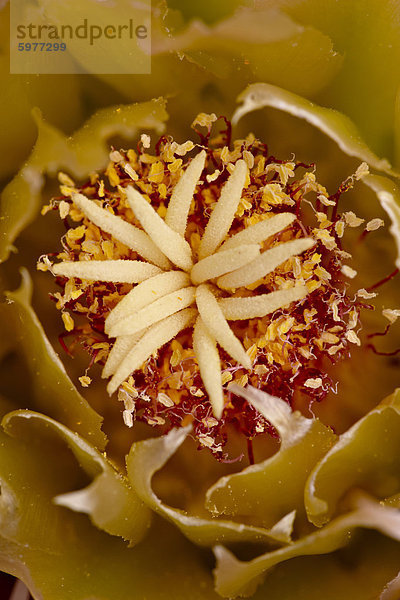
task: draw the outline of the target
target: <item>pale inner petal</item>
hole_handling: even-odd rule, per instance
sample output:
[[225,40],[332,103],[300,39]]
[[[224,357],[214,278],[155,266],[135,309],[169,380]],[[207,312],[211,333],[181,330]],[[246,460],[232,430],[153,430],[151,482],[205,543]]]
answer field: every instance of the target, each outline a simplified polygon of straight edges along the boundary
[[231,227],[234,217],[240,201],[248,170],[246,163],[242,160],[238,160],[232,173],[222,189],[220,197],[214,208],[201,240],[199,248],[199,258],[202,259],[212,254],[222,242]]
[[216,253],[201,260],[195,264],[191,271],[191,279],[194,284],[198,284],[230,272],[254,260],[260,253],[260,249],[258,244],[249,244]]
[[110,234],[117,240],[126,245],[145,259],[165,269],[170,266],[169,261],[146,233],[133,225],[125,221],[120,217],[112,214],[107,210],[102,208],[92,201],[88,199],[80,193],[75,193],[72,197],[74,204],[84,213],[87,218],[104,231]]
[[165,218],[166,224],[172,229],[178,233],[183,237],[185,233],[188,216],[195,189],[205,165],[206,152],[203,149],[191,162],[179,180],[174,189],[169,202]]
[[193,321],[196,315],[196,309],[188,308],[177,313],[154,325],[147,331],[122,362],[107,386],[107,391],[111,395],[130,374],[141,367],[146,360],[157,350],[172,339],[183,329],[189,326]]
[[221,382],[221,365],[216,343],[214,339],[209,333],[200,316],[199,316],[194,327],[193,334],[193,347],[202,380],[209,397],[210,402],[212,406],[214,416],[219,420],[222,415],[224,404],[223,390]]
[[290,213],[282,213],[267,219],[266,219],[248,227],[231,237],[221,246],[220,251],[222,251],[245,244],[260,244],[274,234],[284,229],[296,219],[296,216]]
[[300,254],[315,245],[315,240],[308,238],[302,238],[279,244],[279,245],[264,252],[252,262],[232,272],[221,277],[217,281],[217,285],[224,289],[234,289],[252,284],[260,280],[288,259],[292,257]]
[[97,260],[83,261],[61,262],[52,266],[52,270],[55,275],[70,277],[76,277],[81,279],[97,281],[104,281],[116,283],[138,283],[161,272],[161,269],[151,264],[144,262],[119,259],[115,260],[95,261]]
[[247,369],[251,369],[251,362],[250,358],[246,353],[241,343],[229,326],[215,297],[205,284],[201,284],[196,291],[196,301],[199,313],[209,333],[230,355],[233,358]]
[[195,299],[195,287],[186,287],[164,296],[141,309],[137,312],[117,322],[114,326],[110,328],[109,335],[112,337],[117,337],[123,335],[129,335],[148,327],[191,305]]
[[186,271],[190,270],[193,265],[192,258],[192,252],[190,246],[180,234],[170,228],[147,201],[139,192],[129,185],[126,190],[128,201],[136,217],[140,222],[142,226],[160,249],[174,264]]
[[165,295],[175,291],[183,287],[190,285],[190,280],[188,275],[181,271],[171,271],[161,273],[144,281],[131,290],[117,305],[109,314],[105,321],[105,332],[108,334],[112,326],[116,324],[119,320],[126,317],[139,310]]
[[252,318],[262,317],[288,305],[292,302],[300,300],[306,297],[308,293],[306,286],[300,286],[288,289],[276,291],[266,294],[244,298],[225,298],[217,301],[226,319],[229,320],[254,319]]
[[114,374],[120,364],[125,357],[141,338],[145,331],[144,330],[132,335],[122,336],[117,338],[110,352],[102,372],[102,378],[107,378]]

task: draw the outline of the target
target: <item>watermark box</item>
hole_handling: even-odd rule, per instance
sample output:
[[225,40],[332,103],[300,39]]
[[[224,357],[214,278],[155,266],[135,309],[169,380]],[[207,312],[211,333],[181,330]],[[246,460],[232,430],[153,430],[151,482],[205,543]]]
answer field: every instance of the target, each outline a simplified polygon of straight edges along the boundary
[[151,72],[151,0],[10,0],[10,72],[18,74],[63,74],[78,73],[101,74],[147,74]]

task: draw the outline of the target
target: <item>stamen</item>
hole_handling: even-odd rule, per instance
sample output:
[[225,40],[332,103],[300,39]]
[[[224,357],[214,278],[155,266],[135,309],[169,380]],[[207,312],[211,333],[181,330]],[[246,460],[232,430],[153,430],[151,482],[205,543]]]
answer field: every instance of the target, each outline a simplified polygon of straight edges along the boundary
[[400,270],[398,267],[394,271],[384,278],[371,286],[370,286],[366,288],[367,292],[370,292],[376,289],[392,279],[399,274]]
[[[105,174],[95,174],[79,188],[74,182],[61,185],[61,196],[53,200],[48,208],[57,209],[67,228],[60,252],[54,254],[60,262],[52,266],[52,254],[41,258],[37,268],[57,276],[61,291],[51,294],[72,337],[71,351],[79,342],[91,355],[91,364],[105,362],[102,377],[112,377],[107,388],[111,395],[122,383],[120,396],[129,398],[122,416],[129,427],[137,420],[167,430],[191,420],[199,447],[209,449],[219,461],[231,460],[222,450],[233,426],[247,441],[250,463],[254,460],[251,439],[266,433],[284,438],[276,411],[294,415],[290,406],[297,392],[311,401],[322,401],[335,386],[325,366],[329,360],[333,364],[349,355],[352,345],[362,346],[360,312],[374,306],[363,303],[377,294],[362,288],[351,298],[342,275],[355,276],[350,254],[342,249],[346,227],[356,227],[365,221],[349,211],[336,216],[338,198],[366,171],[364,166],[346,180],[332,197],[311,172],[306,172],[300,179],[296,172],[302,163],[270,157],[267,146],[251,135],[225,146],[224,136],[210,137],[215,115],[200,115],[198,123],[206,125],[208,133],[202,139],[203,149],[191,160],[188,155],[196,146],[190,141],[178,145],[167,135],[158,140],[154,157],[145,150],[149,140],[144,135],[137,151],[114,150],[110,155],[111,162]],[[242,391],[248,383],[274,396],[271,406],[258,406]],[[387,309],[382,313],[392,322],[399,314],[399,309]],[[366,231],[374,230],[383,223],[374,218],[366,224]],[[311,214],[307,206],[307,222],[302,221],[304,202],[314,208]],[[299,428],[299,418],[290,419],[296,432]],[[397,270],[370,290],[397,275]],[[82,385],[91,383],[85,372]],[[316,193],[316,200],[307,197],[308,192]],[[333,208],[334,218],[327,217]]]

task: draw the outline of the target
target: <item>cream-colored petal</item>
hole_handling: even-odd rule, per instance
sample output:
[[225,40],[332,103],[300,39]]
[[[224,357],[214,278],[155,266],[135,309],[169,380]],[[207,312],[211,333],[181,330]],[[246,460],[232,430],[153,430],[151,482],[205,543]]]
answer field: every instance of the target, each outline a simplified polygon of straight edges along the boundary
[[222,189],[220,197],[214,208],[201,240],[199,248],[199,258],[202,259],[210,255],[219,247],[230,228],[240,201],[243,189],[248,172],[248,168],[244,160],[238,160],[232,173]]
[[105,321],[105,332],[108,334],[112,326],[116,324],[119,320],[132,314],[162,297],[183,287],[190,285],[189,275],[182,271],[167,271],[159,274],[144,281],[133,288],[117,305],[109,314]]
[[76,193],[71,196],[74,203],[85,216],[93,223],[109,234],[114,238],[127,246],[145,259],[165,269],[170,266],[169,261],[146,233],[133,225],[97,205],[94,201],[90,200],[80,193]]
[[288,259],[292,257],[300,254],[314,246],[316,242],[310,238],[302,238],[280,244],[264,252],[252,262],[237,270],[223,276],[217,280],[217,285],[223,289],[234,289],[252,284],[260,280]]
[[161,272],[160,268],[146,262],[118,259],[120,260],[112,260],[100,261],[96,260],[63,262],[52,265],[52,271],[55,275],[69,277],[74,277],[86,280],[97,281],[103,281],[117,283],[138,283]]
[[203,322],[209,333],[226,351],[233,358],[247,369],[251,369],[251,362],[250,358],[246,353],[241,343],[229,326],[216,299],[205,283],[197,287],[196,296],[196,303]]
[[117,337],[123,335],[131,335],[144,328],[149,327],[177,312],[190,306],[195,301],[195,287],[186,287],[166,295],[139,310],[139,311],[119,321],[109,329],[109,333],[110,337]]
[[197,285],[207,280],[213,279],[247,264],[255,259],[260,253],[260,249],[258,244],[248,244],[216,253],[203,259],[196,263],[192,269],[190,274],[192,282]]
[[147,359],[157,350],[172,339],[183,329],[189,326],[194,319],[197,313],[196,309],[188,308],[177,313],[154,325],[147,331],[122,362],[107,386],[107,390],[110,395],[114,393],[121,383],[133,372],[140,368]]
[[222,251],[245,244],[260,244],[271,236],[284,229],[296,219],[296,216],[291,213],[281,213],[268,219],[266,219],[248,227],[236,234],[232,236],[221,246],[220,251]]
[[293,288],[275,291],[268,294],[261,295],[244,298],[225,298],[217,301],[224,315],[227,320],[233,320],[250,319],[262,317],[273,312],[279,308],[284,308],[292,302],[300,300],[307,296],[308,290],[306,286],[299,286]]
[[102,372],[102,378],[107,378],[114,374],[118,367],[126,356],[136,344],[144,334],[145,330],[143,330],[132,335],[121,336],[117,338],[108,356]]
[[194,157],[176,185],[171,196],[168,206],[165,218],[165,222],[170,228],[178,233],[183,237],[185,233],[190,206],[198,183],[205,164],[206,154],[205,150],[203,150]]
[[138,191],[131,186],[127,186],[126,191],[128,201],[136,217],[139,221],[144,229],[159,248],[173,263],[183,270],[188,271],[193,265],[191,248],[184,238],[178,233],[170,228],[147,201]]
[[214,415],[217,419],[221,418],[224,406],[224,401],[223,390],[221,380],[221,368],[220,359],[215,339],[209,333],[200,316],[196,320],[193,332],[193,348],[199,368],[200,374],[211,403]]

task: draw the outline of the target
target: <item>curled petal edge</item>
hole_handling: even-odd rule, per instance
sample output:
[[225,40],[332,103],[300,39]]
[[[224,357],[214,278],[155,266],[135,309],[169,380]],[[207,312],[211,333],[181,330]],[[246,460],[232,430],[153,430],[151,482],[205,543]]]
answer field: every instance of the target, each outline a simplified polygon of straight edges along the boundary
[[35,439],[48,435],[49,431],[71,450],[83,471],[92,479],[91,483],[83,489],[58,495],[52,500],[56,505],[63,506],[77,512],[88,514],[94,525],[112,535],[122,537],[132,545],[136,544],[143,539],[151,523],[151,512],[138,497],[126,480],[99,451],[81,437],[56,421],[39,413],[28,410],[17,410],[6,415],[2,421],[2,426],[7,434],[18,437],[22,432],[25,442],[31,435]]
[[135,443],[132,447],[127,457],[127,469],[128,477],[133,488],[144,503],[157,513],[176,525],[183,534],[194,543],[204,546],[211,546],[217,543],[252,542],[270,545],[277,545],[289,543],[294,518],[294,514],[287,515],[270,529],[249,526],[224,520],[208,519],[189,515],[184,511],[169,507],[158,498],[152,489],[151,482],[153,475],[164,466],[164,465],[183,443],[190,431],[190,426],[179,429],[174,429],[164,436]]

